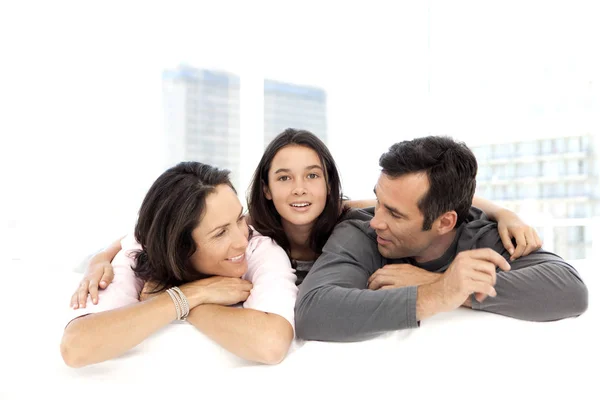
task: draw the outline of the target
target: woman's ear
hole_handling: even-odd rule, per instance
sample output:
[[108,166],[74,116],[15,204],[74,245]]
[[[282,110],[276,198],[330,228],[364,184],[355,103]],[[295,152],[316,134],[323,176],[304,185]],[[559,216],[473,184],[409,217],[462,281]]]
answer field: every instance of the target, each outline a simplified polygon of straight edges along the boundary
[[269,186],[263,183],[263,185],[262,186],[264,195],[267,200],[272,200],[272,196],[268,187]]

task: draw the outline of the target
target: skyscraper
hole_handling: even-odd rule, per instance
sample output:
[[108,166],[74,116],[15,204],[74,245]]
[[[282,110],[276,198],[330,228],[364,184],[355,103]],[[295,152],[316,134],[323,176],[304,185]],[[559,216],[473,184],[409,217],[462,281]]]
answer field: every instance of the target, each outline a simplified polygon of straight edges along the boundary
[[600,144],[598,139],[591,134],[581,134],[568,136],[500,143],[472,147],[478,161],[477,194],[481,196],[495,201],[525,216],[538,216],[531,221],[537,222],[537,226],[544,237],[545,247],[552,250],[568,259],[578,259],[590,256],[594,229],[600,215]]
[[163,71],[163,93],[165,117],[166,161],[168,167],[185,160],[202,162],[230,170],[234,187],[239,187],[240,163],[240,79],[235,75],[224,72],[198,69],[182,65],[175,69]]
[[268,80],[264,81],[264,143],[265,147],[273,138],[287,128],[304,129],[312,132],[327,144],[326,94],[323,89]]

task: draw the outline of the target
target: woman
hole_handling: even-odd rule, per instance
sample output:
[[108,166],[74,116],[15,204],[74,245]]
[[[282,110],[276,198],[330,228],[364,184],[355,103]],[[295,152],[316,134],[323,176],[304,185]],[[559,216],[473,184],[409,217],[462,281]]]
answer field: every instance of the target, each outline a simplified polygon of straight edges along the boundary
[[[374,205],[376,201],[343,201],[340,177],[334,159],[325,144],[314,134],[303,130],[287,129],[272,140],[266,149],[254,173],[247,200],[251,225],[259,232],[274,239],[288,254],[296,271],[297,285],[301,283],[315,261],[336,224],[342,219],[350,207],[365,207]],[[498,229],[503,242],[514,260],[540,248],[541,241],[534,229],[523,223],[517,215],[486,200],[475,197],[474,205],[480,208],[491,218],[498,222]],[[98,287],[105,288],[112,281],[110,261],[120,246],[117,242],[92,258],[85,276],[79,288],[72,296],[71,306],[84,305],[89,292],[94,302],[98,297]],[[513,247],[512,238],[516,240],[517,248]]]
[[[101,300],[73,310],[72,319],[65,329],[60,351],[67,366],[79,367],[117,357],[175,319],[185,319],[224,348],[245,359],[268,364],[279,363],[286,355],[293,338],[294,304],[297,291],[294,274],[285,252],[270,239],[255,232],[247,225],[243,210],[228,176],[229,172],[196,162],[185,162],[167,170],[153,184],[143,201],[135,229],[135,237],[127,236],[120,241],[121,249],[113,260],[114,282],[101,293]],[[242,302],[243,308],[229,307]],[[143,302],[138,297],[144,287]]]

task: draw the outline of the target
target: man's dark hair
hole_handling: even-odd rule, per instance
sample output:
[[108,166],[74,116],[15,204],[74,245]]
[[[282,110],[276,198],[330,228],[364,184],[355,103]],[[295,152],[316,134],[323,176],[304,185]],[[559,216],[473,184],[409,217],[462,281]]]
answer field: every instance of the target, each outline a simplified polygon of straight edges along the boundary
[[457,213],[457,228],[466,218],[471,206],[476,186],[477,162],[473,153],[464,143],[454,141],[451,137],[441,136],[428,136],[394,144],[380,157],[379,164],[385,174],[393,178],[412,173],[426,173],[429,183],[429,191],[418,201],[418,206],[424,217],[423,230],[430,230],[434,220],[444,213],[453,210]]

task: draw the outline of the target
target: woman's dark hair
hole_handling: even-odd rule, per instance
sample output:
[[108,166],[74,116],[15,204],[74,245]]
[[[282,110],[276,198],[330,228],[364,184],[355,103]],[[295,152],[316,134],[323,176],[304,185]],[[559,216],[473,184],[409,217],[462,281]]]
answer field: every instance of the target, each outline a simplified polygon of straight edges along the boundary
[[265,196],[265,189],[268,185],[268,174],[273,160],[278,151],[287,146],[292,145],[304,146],[316,152],[324,168],[324,173],[328,191],[325,207],[323,211],[316,220],[311,232],[309,240],[309,247],[316,255],[320,254],[324,245],[338,221],[347,210],[342,204],[341,180],[334,160],[327,146],[315,135],[308,131],[288,128],[272,140],[267,147],[254,173],[247,197],[249,213],[252,226],[263,235],[271,237],[279,245],[291,256],[291,246],[286,236],[281,222],[281,218],[274,205],[272,200],[268,200]]
[[192,232],[198,225],[205,212],[206,199],[209,194],[213,193],[218,185],[226,184],[234,190],[229,178],[229,171],[197,162],[182,162],[162,173],[152,185],[142,202],[135,230],[135,238],[142,247],[136,254],[134,271],[136,276],[145,281],[151,281],[157,284],[153,291],[159,291],[166,288],[207,277],[193,268],[189,260],[196,250],[196,245],[192,237]]
[[423,230],[430,230],[434,220],[444,213],[453,210],[457,213],[457,228],[466,218],[471,206],[476,186],[477,162],[473,153],[464,143],[454,141],[451,137],[439,136],[428,136],[394,144],[380,158],[379,162],[383,173],[393,178],[412,173],[426,173],[429,183],[429,190],[419,201],[418,206],[424,217]]

